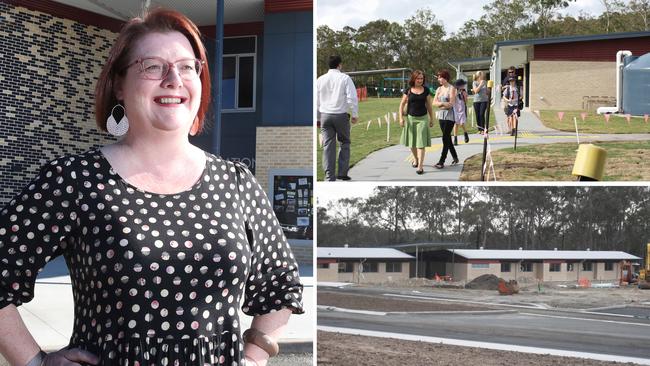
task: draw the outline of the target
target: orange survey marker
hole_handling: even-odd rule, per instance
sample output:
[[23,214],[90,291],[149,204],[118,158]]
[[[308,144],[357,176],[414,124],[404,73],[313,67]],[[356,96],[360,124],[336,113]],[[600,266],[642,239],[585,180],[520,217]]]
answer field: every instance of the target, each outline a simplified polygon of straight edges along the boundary
[[578,283],[579,287],[588,288],[592,287],[591,286],[591,282],[588,279],[584,278],[580,278],[578,281]]

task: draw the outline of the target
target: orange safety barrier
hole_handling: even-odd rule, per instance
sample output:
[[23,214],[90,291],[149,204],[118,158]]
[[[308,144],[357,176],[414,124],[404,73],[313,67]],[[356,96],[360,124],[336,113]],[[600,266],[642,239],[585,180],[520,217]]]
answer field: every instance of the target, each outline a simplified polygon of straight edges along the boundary
[[591,283],[588,279],[584,278],[580,278],[578,281],[579,288],[580,287],[589,288],[591,287]]
[[364,88],[356,88],[358,100],[361,101],[367,100],[367,87],[362,87]]

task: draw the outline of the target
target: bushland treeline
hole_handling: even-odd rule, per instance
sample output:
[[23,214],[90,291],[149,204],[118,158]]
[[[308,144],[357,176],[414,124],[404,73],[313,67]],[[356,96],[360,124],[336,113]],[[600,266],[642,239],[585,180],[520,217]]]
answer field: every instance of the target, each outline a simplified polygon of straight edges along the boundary
[[[606,10],[600,15],[581,14],[575,17],[558,15],[558,10],[571,6],[576,0],[495,0],[481,9],[476,8],[474,13],[483,15],[465,23],[457,33],[446,34],[442,21],[436,14],[435,8],[413,9],[413,15],[402,23],[378,19],[358,28],[346,27],[339,31],[334,30],[325,25],[319,26],[317,30],[317,68],[319,76],[327,71],[327,59],[329,55],[339,54],[343,57],[345,70],[350,71],[403,67],[423,69],[429,76],[439,68],[449,68],[447,61],[491,56],[494,43],[498,41],[638,31],[650,30],[650,0],[632,0],[626,1],[600,0]],[[471,14],[472,8],[467,9]]]
[[646,243],[650,242],[650,187],[628,187],[618,186],[596,187],[523,187],[469,187],[465,186],[443,187],[377,187],[368,198],[340,199],[318,208],[318,246],[386,246],[401,243],[430,242],[447,242],[468,243],[467,248],[506,249],[610,250],[620,250],[644,257]]

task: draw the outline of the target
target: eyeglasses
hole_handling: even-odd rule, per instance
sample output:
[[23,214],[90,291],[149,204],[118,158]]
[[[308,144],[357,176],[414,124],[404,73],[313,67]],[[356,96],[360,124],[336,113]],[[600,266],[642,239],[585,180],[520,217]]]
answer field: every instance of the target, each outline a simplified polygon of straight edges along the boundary
[[515,74],[515,71],[508,71],[508,74]]
[[182,79],[188,81],[194,80],[200,76],[202,70],[202,66],[205,62],[204,60],[194,59],[184,59],[176,61],[172,63],[158,57],[151,57],[147,58],[139,58],[124,68],[126,69],[136,64],[140,64],[140,71],[144,79],[151,80],[162,80],[166,78],[172,66],[175,67]]

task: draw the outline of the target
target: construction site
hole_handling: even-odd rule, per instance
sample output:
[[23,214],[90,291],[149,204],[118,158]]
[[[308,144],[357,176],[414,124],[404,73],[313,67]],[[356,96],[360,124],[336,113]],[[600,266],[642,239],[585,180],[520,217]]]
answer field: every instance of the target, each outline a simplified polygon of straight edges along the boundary
[[650,351],[646,346],[650,340],[650,282],[649,274],[650,243],[646,258],[620,262],[618,279],[614,281],[594,281],[583,279],[568,281],[518,281],[489,274],[481,275],[466,283],[438,275],[431,279],[413,278],[373,284],[334,282],[318,282],[318,365],[356,364],[360,365],[393,364],[443,365],[458,364],[505,365],[650,365]]

